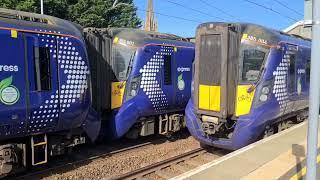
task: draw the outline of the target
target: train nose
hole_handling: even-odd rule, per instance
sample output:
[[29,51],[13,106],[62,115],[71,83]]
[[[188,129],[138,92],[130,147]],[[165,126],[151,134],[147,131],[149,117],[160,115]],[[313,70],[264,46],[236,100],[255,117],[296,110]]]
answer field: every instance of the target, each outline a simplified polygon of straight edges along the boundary
[[112,114],[107,117],[105,122],[104,129],[105,135],[103,136],[110,140],[118,139],[124,136],[137,121],[139,117],[139,112],[135,103],[133,102],[126,102],[120,107],[118,111],[114,111]]
[[138,109],[136,107],[134,103],[129,103],[131,104],[125,105],[125,107],[120,108],[120,109],[115,118],[115,128],[118,139],[119,138],[125,135],[129,130],[137,121],[139,117]]

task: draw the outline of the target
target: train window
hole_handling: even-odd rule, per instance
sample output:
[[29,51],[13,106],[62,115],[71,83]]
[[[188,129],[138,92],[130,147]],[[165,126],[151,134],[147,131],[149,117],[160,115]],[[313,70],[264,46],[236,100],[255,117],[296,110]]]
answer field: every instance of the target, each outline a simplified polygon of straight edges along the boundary
[[306,81],[309,82],[310,82],[310,72],[311,62],[310,58],[307,59],[306,68]]
[[294,92],[296,89],[296,65],[295,67],[296,61],[296,56],[295,54],[291,54],[289,58],[290,59],[290,63],[288,75],[288,88],[289,92]]
[[255,82],[259,79],[261,72],[263,63],[266,56],[266,52],[259,50],[255,48],[245,47],[245,45],[241,55],[241,57],[242,63],[240,63],[241,71],[241,78],[242,82]]
[[51,90],[51,75],[50,56],[50,49],[47,47],[34,47],[34,59],[35,69],[36,77],[35,75],[36,89],[38,91],[46,91]]
[[220,34],[216,35],[217,34],[212,34],[208,35],[205,35],[201,36],[200,44],[199,71],[199,82],[200,84],[213,85],[220,85],[221,77],[221,70],[222,48],[222,39]]
[[171,65],[171,57],[173,56],[169,55],[165,55],[164,58],[164,84],[167,85],[171,85],[172,83]]
[[120,45],[113,45],[112,52],[113,66],[113,70],[116,77],[118,81],[126,81],[129,73],[128,71],[132,68],[128,67],[133,63],[131,61],[133,60],[135,53],[136,49],[134,48],[127,47]]

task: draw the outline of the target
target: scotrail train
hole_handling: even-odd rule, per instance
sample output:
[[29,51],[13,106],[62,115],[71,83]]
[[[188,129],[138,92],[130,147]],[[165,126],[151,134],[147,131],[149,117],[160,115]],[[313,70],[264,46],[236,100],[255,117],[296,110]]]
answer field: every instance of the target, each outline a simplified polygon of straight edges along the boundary
[[[163,132],[177,130],[181,123],[181,115],[190,95],[191,87],[191,66],[193,59],[193,44],[179,40],[177,36],[146,33],[134,30],[113,30],[114,38],[105,33],[105,38],[98,42],[112,48],[112,54],[109,49],[95,51],[91,38],[95,35],[89,33],[84,40],[83,32],[80,27],[70,22],[53,17],[10,10],[0,9],[0,51],[1,55],[0,72],[0,148],[0,176],[21,170],[30,165],[35,166],[47,163],[49,157],[65,153],[68,149],[86,142],[86,138],[95,141],[98,137],[100,131],[114,130],[116,137],[121,137],[132,127],[140,126],[139,134],[143,135],[152,134],[155,122],[154,118],[159,116],[164,128],[160,128]],[[115,128],[102,129],[100,125],[109,120],[101,113],[109,112],[117,110]],[[89,42],[86,50],[86,39]],[[179,126],[175,123],[169,123],[179,121]],[[131,34],[130,39],[125,34]],[[111,71],[114,76],[109,76]]]
[[[104,136],[112,139],[121,137],[124,135],[131,138],[136,138],[139,136],[145,136],[157,133],[158,134],[168,135],[179,130],[185,126],[184,119],[184,112],[186,105],[189,100],[191,92],[192,65],[194,57],[194,44],[174,35],[157,33],[123,28],[117,29],[104,29],[86,28],[86,37],[89,51],[89,55],[93,54],[91,61],[94,65],[92,67],[92,71],[96,72],[94,79],[98,83],[92,83],[98,86],[94,87],[95,106],[104,114],[102,132]],[[106,82],[105,85],[99,82]]]
[[214,146],[232,150],[240,148],[259,139],[289,127],[294,123],[300,122],[307,118],[310,63],[311,45],[310,40],[269,29],[258,25],[250,24],[222,23],[207,23],[199,26],[197,31],[194,82],[193,95],[186,108],[186,124],[192,135],[204,145]]

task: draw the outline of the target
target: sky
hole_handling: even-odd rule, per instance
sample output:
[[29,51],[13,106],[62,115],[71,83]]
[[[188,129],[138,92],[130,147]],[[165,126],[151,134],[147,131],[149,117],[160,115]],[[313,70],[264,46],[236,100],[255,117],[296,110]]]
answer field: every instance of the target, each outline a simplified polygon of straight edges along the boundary
[[[255,23],[275,29],[282,30],[300,20],[303,20],[304,8],[304,0],[154,0],[154,9],[159,28],[158,27],[159,32],[176,34],[185,37],[194,37],[195,32],[198,25],[205,22],[214,22],[218,21],[231,22],[246,22]],[[138,15],[144,22],[147,8],[147,0],[133,0],[138,9]]]

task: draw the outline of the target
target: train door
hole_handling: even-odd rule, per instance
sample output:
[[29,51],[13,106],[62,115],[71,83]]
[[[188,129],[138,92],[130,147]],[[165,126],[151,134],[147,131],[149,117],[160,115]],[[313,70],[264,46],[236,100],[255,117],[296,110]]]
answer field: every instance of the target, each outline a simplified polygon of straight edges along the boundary
[[311,61],[311,49],[309,48],[305,48],[304,53],[304,57],[303,62],[305,65],[305,70],[306,82],[304,88],[305,86],[304,90],[308,97],[309,94],[310,80]]
[[57,50],[56,37],[54,36],[42,34],[26,34],[27,55],[28,61],[28,65],[29,97],[30,95],[29,106],[30,110],[29,114],[28,131],[32,133],[44,132],[45,131],[47,132],[55,129],[58,123],[60,110],[59,93],[58,69],[57,56]]
[[26,121],[27,117],[26,108],[27,108],[26,97],[25,54],[25,47],[23,34],[18,32],[14,30],[0,30],[0,52],[1,54],[0,73],[0,132],[1,138],[5,138],[7,136],[15,136],[24,134],[26,131]]
[[162,102],[160,103],[167,104],[167,109],[174,109],[174,98],[176,95],[176,89],[175,80],[176,76],[174,68],[175,60],[175,49],[176,48],[167,46],[162,48],[163,60],[164,60],[163,65],[163,81],[162,90],[167,97],[166,97],[167,102]]
[[193,50],[185,48],[178,48],[176,49],[175,50],[175,57],[176,59],[173,70],[174,74],[174,86],[176,94],[175,93],[174,101],[175,107],[180,109],[184,109],[190,97],[191,92],[191,88],[192,70],[192,64],[194,55]]
[[293,111],[295,111],[295,102],[298,98],[298,93],[300,93],[301,89],[301,85],[302,83],[300,78],[298,77],[297,68],[299,61],[298,62],[299,56],[299,52],[298,54],[299,47],[295,45],[287,44],[286,43],[283,54],[283,58],[286,60],[288,69],[287,70],[287,88],[288,100],[286,101],[284,114],[289,113]]
[[300,110],[302,108],[307,108],[308,106],[308,101],[305,99],[308,99],[309,87],[308,85],[310,81],[308,74],[310,66],[310,53],[311,55],[310,49],[305,47],[299,46],[298,52],[297,54],[296,73],[296,80],[297,96],[295,97],[296,102],[295,104],[296,110]]
[[[238,65],[239,49],[241,32],[239,26],[230,27],[218,26],[207,32],[201,32],[197,35],[199,40],[196,45],[196,54],[195,73],[195,102],[198,107],[198,114],[206,114],[226,119],[226,118],[234,115],[238,116],[247,114],[250,109],[251,104],[247,103],[239,103],[234,100],[238,100],[237,96],[250,97],[246,99],[252,99],[250,94],[246,92],[247,86],[240,86],[245,87],[238,91],[237,82],[239,69]],[[241,109],[242,111],[236,110]]]

